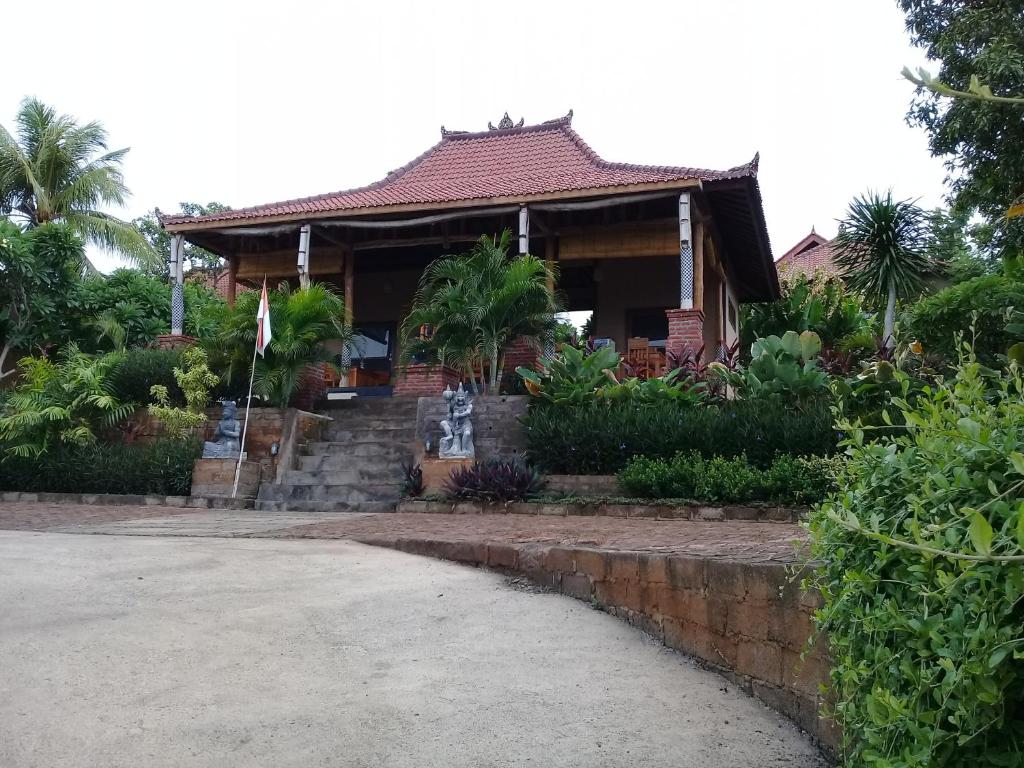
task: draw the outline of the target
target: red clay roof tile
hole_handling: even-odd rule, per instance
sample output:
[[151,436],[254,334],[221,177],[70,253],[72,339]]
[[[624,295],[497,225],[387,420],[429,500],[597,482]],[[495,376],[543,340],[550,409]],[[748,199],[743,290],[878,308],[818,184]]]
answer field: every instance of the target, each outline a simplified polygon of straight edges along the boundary
[[317,196],[221,212],[202,217],[170,216],[162,218],[163,224],[182,224],[215,221],[232,221],[306,213],[323,213],[400,205],[430,204],[493,198],[525,196],[691,179],[707,181],[757,177],[757,157],[751,163],[724,171],[680,167],[636,165],[603,161],[572,128],[571,112],[565,117],[537,125],[473,133],[442,131],[442,140],[410,163],[369,186]]

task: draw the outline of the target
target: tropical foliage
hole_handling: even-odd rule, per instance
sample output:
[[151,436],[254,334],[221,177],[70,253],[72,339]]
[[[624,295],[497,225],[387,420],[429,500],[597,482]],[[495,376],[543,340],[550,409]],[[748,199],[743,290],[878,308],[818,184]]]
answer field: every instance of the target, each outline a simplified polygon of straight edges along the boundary
[[504,370],[505,349],[520,338],[539,348],[552,347],[556,341],[557,329],[555,298],[550,288],[555,276],[544,262],[528,254],[510,257],[511,232],[506,230],[497,238],[482,237],[467,254],[441,257],[425,270],[416,293],[412,310],[402,324],[403,360],[407,363],[414,358],[427,357],[465,372],[475,391],[496,392]]
[[[345,324],[344,301],[333,289],[323,284],[315,283],[304,289],[294,290],[284,283],[279,290],[268,291],[272,326],[272,338],[264,356],[256,358],[253,376],[253,393],[258,397],[280,407],[286,407],[299,386],[310,364],[332,363],[334,357],[326,342],[345,342],[351,338],[351,328]],[[256,314],[261,295],[257,291],[248,291],[239,295],[234,307],[228,311],[220,333],[206,344],[212,358],[223,372],[222,377],[230,392],[239,398],[246,394],[257,333]]]
[[189,347],[182,355],[183,368],[174,368],[173,372],[179,390],[184,394],[186,405],[183,409],[171,404],[167,386],[160,384],[153,384],[150,391],[156,403],[148,405],[149,414],[161,421],[165,435],[175,439],[183,439],[192,434],[195,428],[202,424],[206,419],[205,409],[209,403],[209,393],[211,388],[219,382],[218,377],[209,370],[205,351],[198,347]]
[[714,363],[709,366],[720,373],[741,398],[781,398],[791,405],[801,405],[814,398],[827,393],[829,384],[828,375],[819,367],[818,358],[822,348],[820,339],[813,331],[806,331],[800,334],[788,330],[782,337],[772,335],[755,341],[751,348],[751,359],[747,366],[731,371]]
[[128,149],[107,151],[107,131],[97,122],[82,124],[33,98],[27,98],[22,103],[16,117],[16,130],[13,134],[0,125],[0,215],[13,216],[31,227],[59,220],[85,241],[114,251],[142,265],[152,265],[156,259],[153,250],[135,227],[102,211],[103,207],[124,206],[129,194],[120,169]]
[[95,442],[99,428],[111,426],[129,415],[133,407],[118,400],[112,387],[112,375],[121,362],[120,355],[91,356],[81,352],[75,345],[68,345],[58,355],[56,361],[44,357],[24,358],[19,363],[23,375],[14,391],[7,397],[0,415],[0,440],[7,454],[24,457],[40,455],[53,445],[87,445]]
[[746,304],[742,307],[741,344],[746,350],[758,339],[773,335],[781,336],[787,331],[811,331],[817,334],[825,347],[843,349],[858,344],[865,334],[874,336],[873,316],[858,293],[849,290],[841,280],[798,275],[782,283],[782,296],[778,301]]
[[1007,329],[1011,308],[1024,309],[1024,283],[997,274],[974,279],[946,288],[907,307],[900,320],[903,337],[919,341],[926,352],[943,358],[951,364],[957,360],[956,335],[972,327],[973,343],[979,360],[990,366],[1000,365],[1010,346],[1019,339]]
[[[924,50],[929,59],[938,63],[937,80],[944,84],[946,91],[930,88],[922,81],[908,113],[910,122],[925,129],[933,155],[944,158],[949,173],[947,178],[954,207],[968,213],[979,212],[989,226],[980,230],[983,249],[1015,262],[1024,251],[1024,218],[1007,219],[1004,214],[1013,201],[1024,195],[1024,126],[1019,103],[999,97],[1021,97],[1024,80],[1024,26],[1020,22],[1021,7],[1018,2],[965,3],[961,2],[940,3],[929,0],[899,0],[912,41]],[[997,98],[948,98],[948,90],[980,93],[983,87]],[[979,82],[985,86],[973,88]]]
[[813,540],[812,557],[820,565],[813,583],[825,600],[815,619],[830,647],[835,716],[845,736],[844,765],[907,768],[922,766],[1018,766],[1024,743],[1024,618],[1019,605],[1024,586],[1024,387],[1019,368],[997,375],[968,356],[953,378],[924,391],[913,404],[901,397],[891,399],[890,420],[901,429],[887,433],[864,429],[857,423],[845,423],[847,462],[836,493],[813,513],[810,524]]
[[7,359],[15,349],[26,353],[36,347],[47,347],[62,338],[67,321],[66,302],[84,262],[84,254],[80,240],[63,225],[48,224],[24,232],[8,220],[0,220],[0,380],[13,373],[15,368],[7,366]]
[[894,326],[897,299],[913,297],[920,291],[933,268],[928,256],[930,230],[925,212],[908,201],[893,201],[891,190],[883,194],[869,192],[853,200],[835,239],[835,259],[848,286],[868,297],[885,303],[883,337],[890,346],[895,345]]

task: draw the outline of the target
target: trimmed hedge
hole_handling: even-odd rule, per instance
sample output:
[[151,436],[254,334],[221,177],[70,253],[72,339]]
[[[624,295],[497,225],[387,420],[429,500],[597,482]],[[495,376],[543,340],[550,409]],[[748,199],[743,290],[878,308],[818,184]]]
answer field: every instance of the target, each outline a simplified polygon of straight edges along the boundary
[[112,386],[117,397],[121,402],[146,405],[154,401],[149,388],[158,384],[167,387],[170,405],[181,406],[186,405],[184,395],[181,391],[174,376],[173,369],[181,366],[181,350],[146,348],[128,350],[124,355],[123,360],[112,376]]
[[788,504],[808,505],[822,501],[835,487],[833,463],[839,460],[820,457],[799,457],[780,455],[765,470],[752,466],[743,455],[732,458],[716,457],[709,459],[691,451],[679,453],[671,461],[634,457],[618,475],[623,490],[644,498],[678,498],[714,503],[743,503],[761,501]]
[[731,401],[715,406],[686,407],[670,402],[639,406],[628,404],[593,404],[574,406],[535,404],[523,419],[527,438],[527,457],[536,466],[549,474],[611,474],[619,472],[634,455],[670,460],[681,451],[692,451],[707,458],[745,456],[755,467],[769,467],[777,455],[828,455],[834,452],[838,436],[833,427],[829,403],[824,400],[812,402],[800,410],[787,408],[771,399],[753,400]]
[[71,493],[98,493],[117,494],[190,495],[194,461],[201,455],[201,446],[196,440],[162,440],[147,444],[99,444],[71,447],[53,447],[38,458],[7,457],[0,461],[0,491]]

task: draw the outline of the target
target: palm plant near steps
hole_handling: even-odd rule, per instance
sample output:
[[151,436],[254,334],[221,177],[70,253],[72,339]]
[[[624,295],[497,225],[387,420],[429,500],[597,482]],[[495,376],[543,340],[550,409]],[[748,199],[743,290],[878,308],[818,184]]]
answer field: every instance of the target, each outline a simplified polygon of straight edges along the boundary
[[893,201],[891,190],[884,194],[869,192],[854,199],[840,225],[836,240],[835,259],[848,286],[872,298],[885,302],[883,337],[888,346],[894,346],[894,319],[897,299],[910,297],[920,290],[931,271],[931,263],[928,257],[929,235],[927,215],[923,210],[909,201]]
[[[482,237],[466,255],[445,256],[432,263],[423,274],[415,296],[413,308],[402,324],[404,364],[415,356],[424,355],[465,372],[475,392],[497,392],[503,375],[505,350],[519,338],[541,349],[554,344],[557,327],[555,316],[557,305],[551,288],[555,275],[544,262],[529,254],[510,257],[511,232],[507,229],[498,238]],[[424,327],[429,327],[433,333],[425,338],[420,331]]]
[[[268,292],[272,330],[272,338],[264,356],[256,358],[253,391],[255,395],[281,407],[286,407],[310,365],[332,362],[333,356],[326,342],[346,343],[351,337],[351,327],[344,322],[345,312],[343,299],[326,285],[315,283],[305,289],[293,290],[286,284],[280,289]],[[257,332],[256,313],[260,298],[259,291],[247,291],[238,295],[235,305],[225,320],[220,333],[207,344],[215,366],[224,371],[224,378],[232,393],[238,394],[246,392]]]
[[134,226],[100,210],[103,206],[123,206],[129,195],[120,167],[129,149],[107,150],[107,132],[98,122],[79,124],[69,115],[60,115],[52,108],[33,98],[27,98],[22,103],[16,117],[16,135],[0,125],[0,215],[10,216],[30,227],[53,221],[63,222],[85,241],[116,252],[143,266],[159,266],[160,259]]

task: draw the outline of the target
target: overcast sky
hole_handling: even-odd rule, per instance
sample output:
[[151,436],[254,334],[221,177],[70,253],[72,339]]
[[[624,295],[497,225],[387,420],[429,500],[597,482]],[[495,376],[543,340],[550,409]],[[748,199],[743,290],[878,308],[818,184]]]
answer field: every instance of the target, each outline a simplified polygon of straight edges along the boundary
[[[904,116],[913,87],[898,74],[925,61],[910,45],[895,0],[833,0],[617,2],[345,2],[179,0],[172,3],[49,0],[43,20],[39,4],[19,3],[5,6],[4,78],[0,79],[0,122],[9,127],[21,98],[31,94],[83,121],[98,119],[109,129],[112,147],[130,146],[124,172],[133,196],[122,216],[129,219],[157,206],[171,212],[180,201],[220,201],[236,207],[338,190],[370,182],[407,162],[439,140],[439,127],[479,131],[506,112],[531,124],[575,111],[573,126],[602,157],[613,161],[722,168],[742,164],[761,151],[760,179],[772,245],[776,258],[814,227],[829,237],[853,194],[892,185],[897,195],[939,205],[943,192],[941,162],[929,156],[923,131],[906,126]],[[101,268],[116,266],[114,257],[97,256]]]

